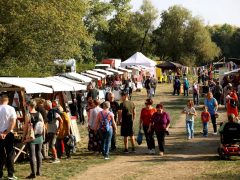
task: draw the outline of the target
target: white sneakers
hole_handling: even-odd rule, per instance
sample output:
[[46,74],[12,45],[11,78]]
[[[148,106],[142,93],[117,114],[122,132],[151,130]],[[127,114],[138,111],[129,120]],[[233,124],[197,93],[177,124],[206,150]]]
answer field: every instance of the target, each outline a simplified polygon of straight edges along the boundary
[[155,154],[155,149],[149,149],[148,154],[152,155]]

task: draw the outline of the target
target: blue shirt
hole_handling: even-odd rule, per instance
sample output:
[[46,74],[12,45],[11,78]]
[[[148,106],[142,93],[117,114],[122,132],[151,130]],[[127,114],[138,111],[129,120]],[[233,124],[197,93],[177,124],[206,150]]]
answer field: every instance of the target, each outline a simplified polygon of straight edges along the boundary
[[211,114],[209,115],[214,115],[216,111],[215,105],[217,101],[216,100],[215,98],[211,98],[210,100],[206,99],[204,101],[205,106],[209,107],[208,108],[208,112]]

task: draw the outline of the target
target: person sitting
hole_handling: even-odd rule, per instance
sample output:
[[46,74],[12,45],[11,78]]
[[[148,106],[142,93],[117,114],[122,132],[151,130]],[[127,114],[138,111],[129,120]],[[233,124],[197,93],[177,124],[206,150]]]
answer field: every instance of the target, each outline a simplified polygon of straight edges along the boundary
[[233,145],[234,144],[236,143],[236,139],[240,139],[240,124],[238,124],[235,120],[235,116],[234,114],[230,114],[229,116],[228,114],[228,122],[223,123],[219,130],[219,132],[221,136],[221,141],[222,145],[229,144]]

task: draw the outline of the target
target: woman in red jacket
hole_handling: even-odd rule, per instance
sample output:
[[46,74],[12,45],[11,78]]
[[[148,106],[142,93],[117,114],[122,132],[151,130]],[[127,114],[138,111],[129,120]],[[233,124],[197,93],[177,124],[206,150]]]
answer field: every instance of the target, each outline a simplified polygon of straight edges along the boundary
[[154,132],[153,130],[152,130],[148,132],[148,129],[152,116],[156,111],[156,109],[152,106],[153,102],[153,100],[151,99],[146,99],[145,104],[146,107],[144,108],[142,108],[140,118],[140,129],[143,128],[147,143],[148,151],[149,149],[149,154],[155,154],[155,145],[153,136]]

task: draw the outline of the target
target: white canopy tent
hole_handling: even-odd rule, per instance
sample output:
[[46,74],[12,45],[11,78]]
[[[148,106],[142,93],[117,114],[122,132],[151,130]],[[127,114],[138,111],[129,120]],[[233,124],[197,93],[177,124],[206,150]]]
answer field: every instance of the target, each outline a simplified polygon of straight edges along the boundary
[[115,69],[109,68],[108,68],[107,70],[117,74],[122,75],[124,73]]
[[114,73],[106,70],[100,69],[94,69],[92,70],[103,74],[110,75],[108,76],[114,75]]
[[80,73],[83,75],[97,80],[101,80],[101,77],[90,74],[86,73]]
[[56,76],[52,76],[54,77],[47,77],[47,79],[48,79],[59,82],[64,83],[66,85],[73,86],[75,91],[86,90],[86,85],[80,84],[79,82],[75,81],[62,77]]
[[[10,77],[0,77],[0,81],[0,87],[2,86],[6,86],[11,85],[16,86],[22,88],[24,88],[26,93],[28,94],[43,93],[53,93],[53,89],[45,86],[40,85],[36,83],[29,81],[24,78]],[[1,82],[4,83],[6,84],[1,84]]]
[[123,68],[122,67],[118,67],[118,70],[124,72],[132,73],[132,70]]
[[79,81],[81,81],[87,83],[91,82],[92,80],[92,78],[79,74],[77,73],[72,72],[68,73],[65,73],[60,75],[71,79],[73,79]]
[[42,85],[51,87],[52,88],[54,92],[69,91],[75,91],[74,87],[70,85],[64,84],[61,82],[59,82],[45,78],[23,78],[26,79],[28,81]]
[[238,73],[240,70],[240,68],[236,69],[235,69],[231,71],[225,72],[224,75],[233,74],[234,73]]
[[101,78],[105,78],[107,76],[105,74],[99,73],[95,71],[90,70],[86,70],[86,73],[90,74],[101,77]]
[[158,64],[154,61],[148,58],[141,53],[139,52],[136,53],[129,58],[123,62],[121,63],[121,67],[131,66],[136,65],[143,65],[149,67],[155,67],[156,64]]

